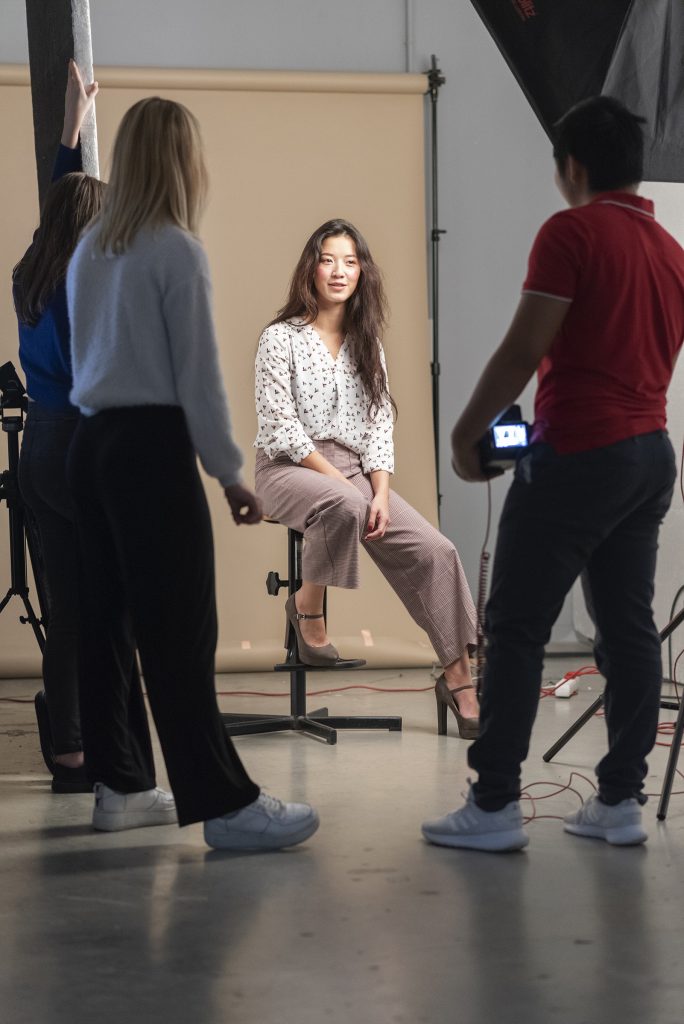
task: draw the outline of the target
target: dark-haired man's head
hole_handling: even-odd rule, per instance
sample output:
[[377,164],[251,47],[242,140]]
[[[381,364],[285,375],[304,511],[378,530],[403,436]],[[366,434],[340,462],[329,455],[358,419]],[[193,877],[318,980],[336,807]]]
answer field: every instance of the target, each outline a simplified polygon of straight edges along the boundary
[[558,174],[558,185],[572,206],[577,187],[591,194],[633,188],[639,184],[643,176],[643,136],[641,126],[645,120],[632,113],[618,100],[608,96],[599,96],[583,101],[572,108],[554,125],[554,153]]

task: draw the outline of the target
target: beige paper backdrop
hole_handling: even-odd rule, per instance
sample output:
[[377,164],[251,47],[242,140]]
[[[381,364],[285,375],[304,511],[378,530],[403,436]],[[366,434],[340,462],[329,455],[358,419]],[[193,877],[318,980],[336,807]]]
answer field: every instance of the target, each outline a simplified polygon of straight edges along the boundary
[[[384,273],[391,309],[391,324],[385,341],[392,391],[398,403],[396,489],[435,523],[436,509],[428,330],[424,198],[424,76],[238,72],[106,68],[97,70],[101,91],[97,101],[100,165],[106,180],[112,138],[123,111],[144,95],[160,94],[185,103],[201,120],[211,178],[211,197],[202,232],[212,268],[218,336],[236,436],[246,455],[245,481],[252,482],[254,458],[253,360],[259,332],[283,301],[289,277],[306,238],[323,220],[343,216],[360,227]],[[287,572],[285,529],[277,526],[233,527],[219,485],[207,479],[215,533],[220,633],[217,670],[269,669],[282,655],[284,592],[276,599],[265,594],[266,571]],[[27,68],[0,66],[0,132],[8,142],[0,153],[0,179],[3,183],[3,228],[0,240],[0,278],[4,283],[0,305],[0,362],[10,359],[19,367],[10,286],[11,268],[29,243],[37,215],[31,108]],[[371,666],[429,665],[434,656],[425,636],[417,627],[364,553],[362,590],[329,592],[330,632],[345,654],[366,657]],[[15,597],[0,618],[0,675],[39,674],[37,649],[29,628],[19,624],[20,602]],[[0,505],[0,598],[9,584],[6,506]],[[0,469],[6,466],[5,436],[0,437]]]

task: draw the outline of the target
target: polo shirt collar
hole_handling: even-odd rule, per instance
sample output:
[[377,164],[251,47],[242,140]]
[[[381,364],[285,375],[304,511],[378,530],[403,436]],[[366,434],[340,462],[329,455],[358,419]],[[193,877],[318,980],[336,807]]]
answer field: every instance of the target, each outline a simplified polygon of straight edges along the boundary
[[592,198],[589,205],[596,204],[608,204],[630,209],[637,213],[645,215],[651,218],[655,217],[654,205],[653,201],[636,194],[628,192],[616,191],[607,191],[599,194]]

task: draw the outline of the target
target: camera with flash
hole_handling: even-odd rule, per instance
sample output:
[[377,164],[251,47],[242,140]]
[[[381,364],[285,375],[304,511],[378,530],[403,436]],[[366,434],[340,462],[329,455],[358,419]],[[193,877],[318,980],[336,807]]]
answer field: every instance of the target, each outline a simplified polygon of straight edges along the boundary
[[530,426],[522,419],[521,408],[517,405],[513,405],[491,426],[479,443],[481,462],[483,469],[507,469],[513,467],[519,459],[527,452],[529,446]]

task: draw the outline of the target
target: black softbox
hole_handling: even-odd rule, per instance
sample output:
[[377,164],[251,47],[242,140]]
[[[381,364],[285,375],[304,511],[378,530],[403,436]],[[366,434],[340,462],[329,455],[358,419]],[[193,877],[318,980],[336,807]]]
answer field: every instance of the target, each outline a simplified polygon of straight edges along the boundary
[[684,181],[684,3],[680,0],[471,0],[549,135],[556,120],[578,101],[602,93],[616,97],[646,119],[645,180]]

